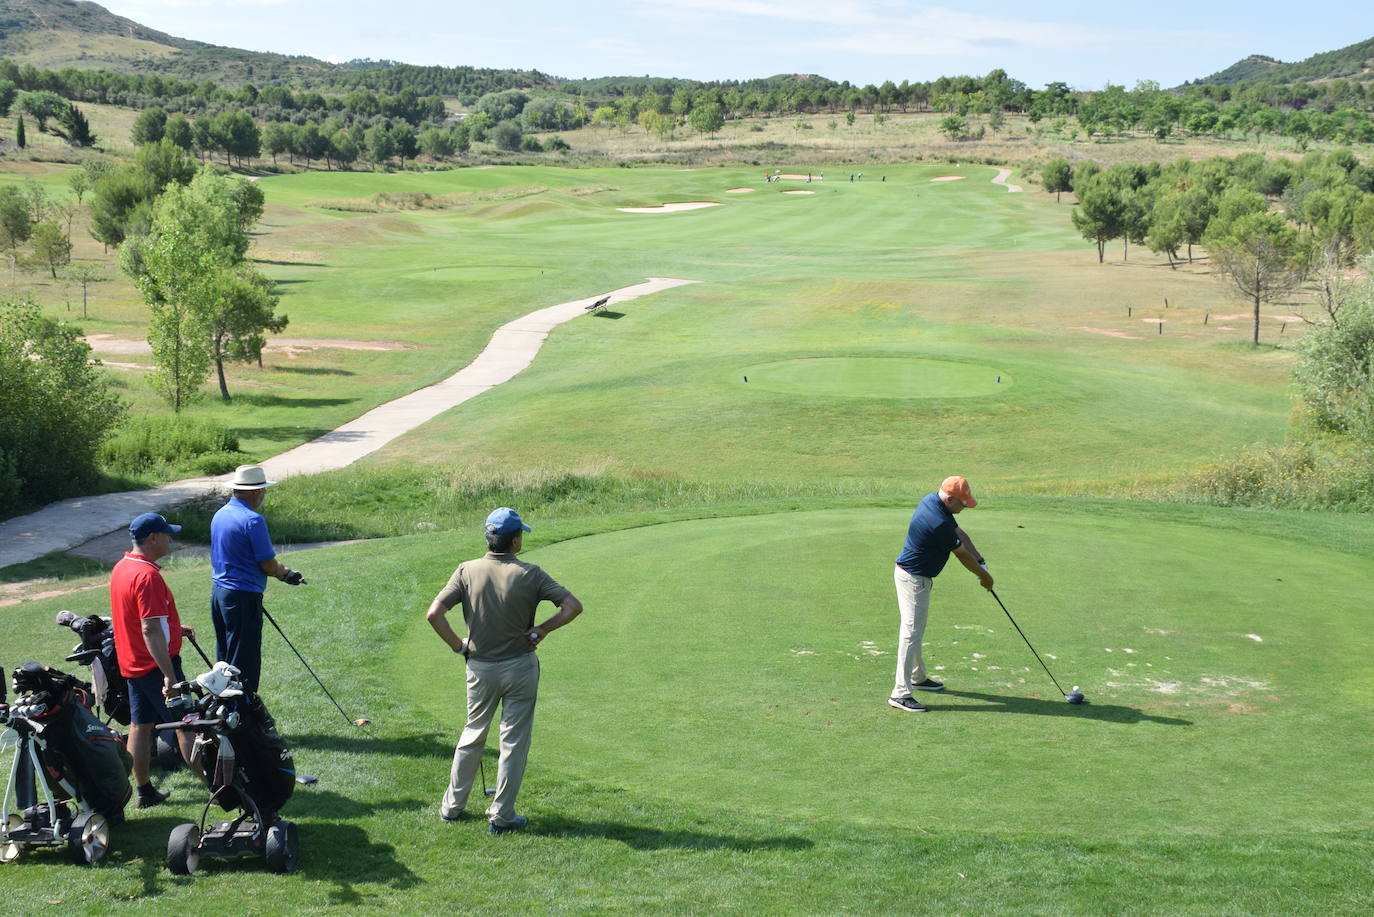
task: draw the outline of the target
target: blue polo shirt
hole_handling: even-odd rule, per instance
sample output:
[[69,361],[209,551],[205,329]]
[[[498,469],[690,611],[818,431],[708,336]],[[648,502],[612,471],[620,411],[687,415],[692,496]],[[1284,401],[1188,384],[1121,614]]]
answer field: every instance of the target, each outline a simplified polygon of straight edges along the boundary
[[260,593],[265,591],[267,576],[260,566],[261,562],[272,559],[275,555],[264,517],[235,496],[216,512],[211,523],[211,558],[214,584],[228,589]]
[[945,507],[938,494],[930,493],[921,500],[911,519],[902,552],[896,559],[896,564],[911,574],[934,578],[945,566],[952,551],[961,546],[961,542],[956,533],[957,525],[953,514]]

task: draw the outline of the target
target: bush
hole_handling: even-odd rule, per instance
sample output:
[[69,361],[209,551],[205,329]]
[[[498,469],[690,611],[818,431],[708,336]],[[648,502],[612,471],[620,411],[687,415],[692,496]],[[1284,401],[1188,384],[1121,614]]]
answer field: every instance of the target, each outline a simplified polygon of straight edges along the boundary
[[90,361],[90,348],[81,340],[81,329],[44,317],[33,303],[0,303],[0,445],[0,475],[7,483],[0,486],[0,514],[18,510],[23,503],[42,503],[79,493],[97,480],[96,453],[109,428],[120,421],[125,406],[111,390],[107,377]]
[[159,466],[184,465],[202,474],[218,474],[232,469],[242,462],[243,454],[238,452],[238,439],[229,431],[208,419],[174,415],[133,417],[116,430],[101,446],[99,456],[101,464],[109,470],[126,473],[139,473]]
[[1184,486],[1185,499],[1217,505],[1297,509],[1317,509],[1364,512],[1374,509],[1374,454],[1346,442],[1329,441],[1316,444],[1297,443],[1274,447],[1255,446],[1240,451],[1232,459],[1208,467]]

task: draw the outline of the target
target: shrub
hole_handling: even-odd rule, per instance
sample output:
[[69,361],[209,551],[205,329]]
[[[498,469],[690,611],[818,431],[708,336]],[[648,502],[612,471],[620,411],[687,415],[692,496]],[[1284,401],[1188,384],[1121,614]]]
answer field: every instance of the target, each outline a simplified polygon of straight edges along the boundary
[[157,415],[131,418],[117,429],[101,446],[99,458],[102,465],[112,471],[131,473],[146,471],[161,465],[184,465],[200,474],[218,474],[232,469],[242,462],[243,456],[238,450],[238,440],[231,432],[210,420],[179,415]]

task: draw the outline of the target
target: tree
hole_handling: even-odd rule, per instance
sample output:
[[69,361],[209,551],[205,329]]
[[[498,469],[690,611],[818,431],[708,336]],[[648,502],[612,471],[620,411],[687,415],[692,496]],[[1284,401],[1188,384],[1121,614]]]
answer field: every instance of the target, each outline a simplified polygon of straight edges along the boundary
[[514,151],[519,149],[523,140],[523,136],[518,125],[512,121],[502,121],[491,130],[491,138],[494,145],[500,150]]
[[714,103],[710,103],[693,108],[689,116],[689,125],[700,134],[712,135],[723,127],[725,121],[723,112],[720,106]]
[[1232,290],[1253,304],[1253,342],[1258,345],[1262,304],[1275,302],[1299,288],[1305,279],[1306,252],[1296,231],[1288,226],[1280,214],[1252,213],[1241,217],[1232,225],[1228,235],[1214,243],[1213,256],[1217,274]]
[[24,119],[22,115],[17,118],[16,125],[16,146],[20,149],[26,148],[27,144],[26,129]]
[[57,280],[57,268],[66,266],[71,260],[72,244],[70,239],[63,231],[61,226],[54,221],[46,221],[35,225],[32,234],[32,247],[35,258],[49,268],[52,279]]
[[1042,171],[1042,184],[1046,192],[1056,193],[1056,203],[1060,201],[1060,192],[1072,190],[1073,169],[1067,160],[1061,157],[1048,161]]
[[259,362],[266,342],[266,332],[279,333],[289,324],[287,316],[274,314],[279,299],[271,294],[272,282],[259,272],[243,263],[230,270],[223,271],[217,276],[209,321],[211,353],[222,400],[227,402],[231,400],[226,380],[224,365],[226,361],[249,363]]
[[0,426],[0,513],[8,513],[25,504],[41,503],[80,492],[96,480],[96,451],[110,429],[122,418],[125,407],[110,390],[108,379],[93,361],[79,329],[43,316],[36,305],[29,303],[0,303],[0,416],[6,419]]
[[1329,319],[1308,330],[1298,343],[1298,362],[1293,372],[1299,396],[1310,420],[1318,429],[1354,436],[1367,448],[1374,446],[1374,285],[1370,282],[1368,272],[1374,265],[1366,260],[1364,278],[1356,282],[1344,281],[1336,292],[1339,302],[1335,308],[1328,308]]
[[76,262],[71,264],[66,275],[81,286],[83,307],[82,312],[84,318],[88,317],[88,288],[90,284],[107,280],[109,279],[103,267],[94,262]]
[[358,160],[360,153],[359,147],[348,131],[340,129],[330,139],[330,152],[333,159],[341,168],[346,169]]
[[390,132],[384,126],[376,125],[366,130],[364,143],[368,160],[377,165],[383,164],[395,154],[395,142]]
[[957,140],[962,138],[966,135],[968,127],[966,120],[958,114],[949,114],[940,121],[939,130],[951,140]]
[[402,122],[393,126],[390,131],[395,149],[403,170],[407,159],[414,159],[420,150],[415,129],[410,124]]
[[233,183],[239,180],[202,169],[188,186],[170,185],[156,201],[148,234],[121,248],[121,267],[132,277],[150,308],[149,339],[156,368],[152,382],[178,411],[188,403],[208,376],[215,354],[211,344],[218,313],[223,307],[249,244]]
[[165,137],[158,142],[144,145],[136,154],[134,163],[113,170],[103,175],[93,184],[90,235],[107,246],[121,244],[129,235],[144,232],[151,221],[153,200],[170,184],[188,184],[198,169],[193,157]]
[[17,87],[11,80],[0,80],[0,117],[4,117],[9,115],[17,95]]
[[39,131],[43,133],[47,128],[47,119],[59,117],[69,104],[65,99],[53,92],[46,90],[19,92],[16,104],[20,111],[25,112],[33,117]]
[[188,152],[192,151],[194,147],[194,138],[193,131],[190,121],[183,115],[178,113],[168,117],[165,125],[164,136],[178,147]]
[[453,156],[456,146],[451,132],[434,127],[429,127],[418,136],[419,151],[437,161],[443,161]]
[[77,147],[88,147],[95,145],[96,137],[91,131],[88,120],[76,105],[69,105],[58,115],[68,142]]
[[0,245],[14,253],[18,246],[29,239],[32,231],[28,202],[19,188],[12,185],[0,186]]
[[1106,242],[1121,236],[1124,228],[1124,208],[1120,189],[1100,174],[1091,181],[1075,184],[1075,190],[1079,198],[1079,205],[1071,214],[1071,220],[1084,238],[1096,244],[1099,257],[1099,263],[1103,263]]
[[136,118],[131,129],[130,140],[136,147],[161,140],[165,133],[168,116],[165,110],[159,107],[152,107],[143,110]]

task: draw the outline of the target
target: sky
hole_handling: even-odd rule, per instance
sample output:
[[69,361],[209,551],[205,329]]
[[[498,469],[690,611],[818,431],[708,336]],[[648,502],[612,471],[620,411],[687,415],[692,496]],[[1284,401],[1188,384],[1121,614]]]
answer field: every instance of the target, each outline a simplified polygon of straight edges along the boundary
[[1291,62],[1374,37],[1374,12],[1348,0],[1309,0],[1296,4],[1274,0],[1159,0],[1125,3],[1100,0],[1064,0],[1050,4],[989,0],[973,5],[877,0],[538,0],[474,3],[463,0],[139,0],[110,0],[101,4],[118,14],[175,36],[252,50],[305,55],[335,61],[364,58],[430,65],[531,69],[566,78],[635,75],[713,80],[739,80],[789,73],[808,73],[857,84],[931,80],[943,75],[982,75],[998,67],[1036,89],[1058,80],[1081,90],[1153,79],[1165,88],[1216,72],[1255,52]]

